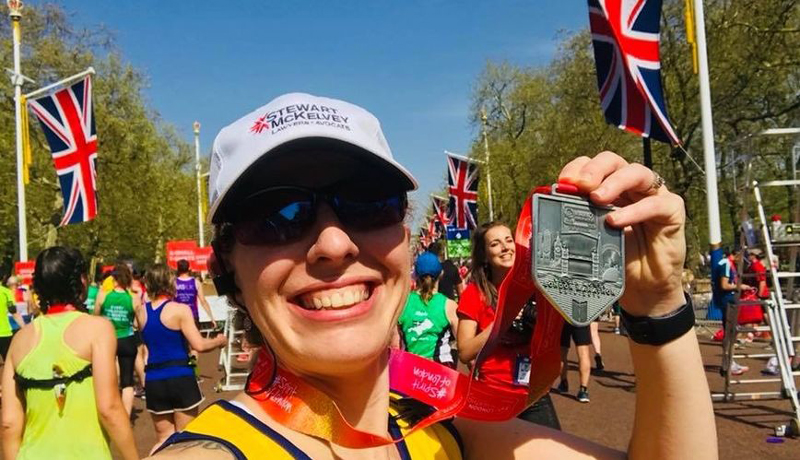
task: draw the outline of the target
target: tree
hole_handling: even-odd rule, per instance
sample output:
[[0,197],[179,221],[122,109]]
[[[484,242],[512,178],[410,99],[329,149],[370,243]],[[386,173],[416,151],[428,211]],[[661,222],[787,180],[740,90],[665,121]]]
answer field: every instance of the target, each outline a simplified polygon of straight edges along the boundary
[[[706,2],[706,18],[724,241],[737,242],[742,209],[751,195],[743,189],[750,181],[789,177],[791,139],[767,139],[748,137],[768,127],[784,127],[800,121],[800,63],[796,51],[800,46],[800,9],[796,0],[715,0]],[[599,103],[594,63],[589,33],[585,30],[563,37],[556,57],[548,65],[537,68],[519,68],[506,63],[488,63],[474,88],[471,121],[479,129],[481,108],[487,109],[494,205],[502,219],[512,224],[531,186],[553,183],[562,165],[578,155],[593,155],[603,150],[613,150],[632,162],[641,160],[641,139],[605,124]],[[687,241],[692,265],[699,260],[696,253],[706,251],[708,238],[704,174],[696,163],[701,161],[699,89],[685,35],[683,1],[665,0],[661,30],[662,75],[670,118],[683,143],[683,149],[653,142],[654,169],[664,176],[671,189],[685,198],[687,214]],[[787,190],[768,190],[764,196],[773,211],[787,215],[798,200]],[[470,155],[480,159],[485,155],[480,134],[474,140]],[[480,209],[486,209],[485,184],[481,190]]]
[[[164,242],[170,239],[187,239],[196,237],[196,194],[190,146],[144,102],[145,76],[124,61],[106,31],[95,32],[72,29],[62,8],[52,5],[26,8],[22,21],[23,44],[22,71],[40,86],[78,72],[91,65],[98,71],[93,80],[94,112],[98,135],[98,217],[91,222],[57,228],[62,212],[61,194],[49,150],[36,120],[32,116],[30,129],[33,161],[30,171],[31,183],[26,187],[29,251],[34,257],[44,247],[60,244],[78,247],[85,255],[111,261],[122,257],[151,263],[164,249]],[[0,265],[7,271],[16,255],[17,241],[14,116],[13,89],[7,79],[0,79],[0,183],[0,192],[9,199],[0,201]],[[8,21],[1,21],[0,29],[0,60],[11,62],[11,35]]]

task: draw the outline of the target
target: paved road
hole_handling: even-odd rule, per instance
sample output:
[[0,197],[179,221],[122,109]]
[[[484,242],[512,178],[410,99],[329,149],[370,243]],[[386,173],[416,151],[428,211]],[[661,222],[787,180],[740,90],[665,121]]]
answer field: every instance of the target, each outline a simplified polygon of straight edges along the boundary
[[[625,449],[632,429],[635,398],[635,381],[626,338],[611,333],[611,328],[604,325],[600,329],[606,372],[593,377],[590,386],[591,404],[581,404],[572,396],[552,395],[564,430],[619,449]],[[768,444],[765,439],[773,434],[774,426],[788,421],[790,417],[790,406],[788,401],[753,401],[732,403],[718,403],[714,405],[720,448],[720,459],[800,459],[800,440],[787,439],[781,444]],[[721,391],[723,382],[718,373],[721,347],[710,341],[708,335],[700,334],[701,351],[712,391]],[[577,358],[573,350],[571,354],[572,366],[569,377],[571,391],[578,389]],[[756,361],[739,361],[752,367],[745,378],[759,378],[763,363]],[[756,388],[748,388],[742,391],[761,391]],[[761,343],[752,348],[762,347]]]
[[[593,377],[590,386],[591,404],[580,404],[573,396],[578,387],[578,379],[574,351],[571,356],[572,361],[569,379],[573,395],[552,395],[564,430],[619,449],[624,449],[628,441],[632,427],[635,398],[635,385],[626,338],[610,333],[610,327],[603,325],[601,331],[606,371]],[[786,422],[789,417],[789,404],[785,401],[754,401],[752,402],[715,404],[716,419],[720,442],[721,459],[800,459],[800,440],[787,439],[783,444],[770,444],[766,442],[776,424]],[[155,440],[151,419],[144,407],[143,401],[137,399],[134,408],[134,432],[141,454],[146,455]],[[201,385],[206,397],[205,405],[216,399],[230,397],[233,393],[215,393],[212,388],[222,375],[216,366],[218,354],[214,353],[200,356],[201,373],[204,379]],[[718,374],[720,347],[701,335],[702,350],[707,372],[712,389],[720,390],[722,381]],[[749,377],[757,377],[762,364],[758,362],[744,362],[751,366]],[[758,344],[752,348],[763,346]]]

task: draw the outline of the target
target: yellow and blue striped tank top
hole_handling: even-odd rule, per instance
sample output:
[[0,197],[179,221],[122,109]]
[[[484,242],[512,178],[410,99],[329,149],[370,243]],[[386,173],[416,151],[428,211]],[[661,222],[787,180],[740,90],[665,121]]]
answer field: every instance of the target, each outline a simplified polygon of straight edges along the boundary
[[[259,420],[239,405],[221,399],[205,409],[196,419],[189,423],[184,431],[172,435],[159,450],[171,445],[191,441],[213,441],[225,446],[237,460],[264,458],[279,460],[312,460],[309,456],[283,436]],[[449,420],[415,431],[396,444],[401,460],[459,460],[463,459],[461,440],[455,428]],[[402,423],[389,416],[389,431],[393,438],[397,439],[406,433]]]

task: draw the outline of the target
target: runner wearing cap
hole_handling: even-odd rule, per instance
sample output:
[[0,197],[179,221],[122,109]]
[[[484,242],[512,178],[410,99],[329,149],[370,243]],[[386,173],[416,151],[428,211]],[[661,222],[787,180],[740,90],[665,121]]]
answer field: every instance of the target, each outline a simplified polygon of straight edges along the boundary
[[452,300],[457,301],[464,290],[464,284],[459,269],[452,260],[443,258],[443,247],[439,241],[433,243],[428,247],[428,251],[438,256],[439,260],[442,265],[442,274],[439,280],[438,287],[438,291]]
[[[419,415],[413,401],[391,398],[389,344],[410,288],[410,230],[405,226],[406,192],[417,187],[411,175],[393,159],[376,118],[363,109],[341,101],[295,93],[281,96],[223,129],[214,142],[211,159],[209,219],[215,224],[215,285],[246,314],[245,325],[264,345],[245,392],[209,407],[182,432],[172,436],[160,452],[167,458],[431,458],[573,458],[581,456],[624,458],[623,453],[562,433],[514,419],[499,423],[484,423],[460,418],[433,424],[407,434],[408,416]],[[628,240],[626,290],[621,302],[631,321],[649,321],[661,342],[631,342],[631,353],[637,380],[637,412],[628,455],[634,458],[715,458],[717,450],[713,413],[696,337],[692,329],[663,329],[671,312],[688,312],[679,279],[684,259],[684,202],[656,181],[653,172],[607,151],[592,159],[581,157],[568,164],[560,175],[600,204],[617,203],[623,206],[608,216],[610,225],[630,228],[637,236]]]
[[85,294],[85,262],[79,250],[58,246],[45,249],[37,257],[32,283],[38,295],[43,313],[15,335],[2,376],[3,457],[7,459],[112,459],[109,437],[123,459],[138,459],[130,422],[122,404],[118,390],[115,363],[116,342],[113,326],[105,319],[86,314],[83,302]]
[[406,349],[411,353],[428,358],[452,368],[456,368],[456,351],[451,345],[459,326],[456,312],[458,305],[442,293],[437,292],[437,284],[443,272],[443,268],[437,256],[431,252],[423,252],[418,256],[413,269],[417,280],[416,291],[410,292],[399,321],[400,330]]

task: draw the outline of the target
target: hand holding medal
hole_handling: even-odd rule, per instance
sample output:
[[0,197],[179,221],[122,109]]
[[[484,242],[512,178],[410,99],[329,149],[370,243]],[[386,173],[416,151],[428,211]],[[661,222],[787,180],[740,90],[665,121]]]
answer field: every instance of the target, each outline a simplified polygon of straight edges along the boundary
[[562,169],[559,180],[575,184],[580,192],[587,194],[594,205],[615,205],[617,209],[607,215],[606,222],[615,228],[625,228],[625,272],[626,286],[620,302],[627,312],[635,316],[656,316],[668,313],[685,302],[681,286],[681,273],[686,251],[684,235],[685,210],[681,197],[668,191],[660,176],[651,170],[639,164],[631,164],[613,152],[603,152],[593,158],[579,157],[569,163]]

